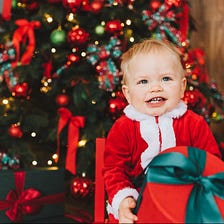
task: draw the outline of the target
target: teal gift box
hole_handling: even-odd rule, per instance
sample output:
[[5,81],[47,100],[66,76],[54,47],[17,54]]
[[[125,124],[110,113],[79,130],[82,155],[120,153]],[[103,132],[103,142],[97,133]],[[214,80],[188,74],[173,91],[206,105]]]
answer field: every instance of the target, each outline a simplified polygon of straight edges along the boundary
[[50,220],[63,220],[64,214],[65,190],[64,173],[64,169],[60,169],[56,167],[50,168],[39,168],[27,170],[17,171],[9,170],[0,172],[0,180],[1,184],[0,191],[0,223],[50,223]]

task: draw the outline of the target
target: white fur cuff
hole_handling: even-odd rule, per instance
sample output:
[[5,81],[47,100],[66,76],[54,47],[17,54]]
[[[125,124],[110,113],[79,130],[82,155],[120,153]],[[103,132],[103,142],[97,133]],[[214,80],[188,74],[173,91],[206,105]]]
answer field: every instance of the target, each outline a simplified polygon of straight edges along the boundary
[[108,203],[107,210],[109,215],[109,213],[113,214],[114,218],[117,219],[118,219],[118,212],[119,206],[122,200],[127,197],[133,197],[136,201],[137,199],[139,194],[137,190],[133,188],[125,188],[123,189],[118,191],[115,195],[112,202],[112,206],[111,207]]

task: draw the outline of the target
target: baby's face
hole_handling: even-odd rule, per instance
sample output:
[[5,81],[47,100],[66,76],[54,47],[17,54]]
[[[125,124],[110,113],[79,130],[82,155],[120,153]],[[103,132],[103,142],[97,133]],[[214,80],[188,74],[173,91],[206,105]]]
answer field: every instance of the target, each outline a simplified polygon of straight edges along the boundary
[[175,60],[174,56],[169,52],[165,51],[165,54],[164,52],[144,54],[139,54],[135,56],[129,63],[128,72],[126,75],[126,85],[123,85],[122,89],[125,96],[129,103],[136,108],[139,112],[153,116],[160,116],[170,111],[176,107],[180,101],[181,98],[183,97],[186,85],[186,79],[181,75]]

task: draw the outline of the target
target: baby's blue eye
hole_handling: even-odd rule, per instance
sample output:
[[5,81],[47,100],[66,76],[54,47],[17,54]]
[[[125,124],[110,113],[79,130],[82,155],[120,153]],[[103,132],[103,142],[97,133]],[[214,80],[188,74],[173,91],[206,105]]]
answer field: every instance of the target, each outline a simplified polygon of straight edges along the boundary
[[142,80],[138,81],[138,84],[147,84],[149,82],[146,80]]
[[162,80],[163,81],[170,81],[172,79],[170,77],[166,76],[167,77],[163,77]]

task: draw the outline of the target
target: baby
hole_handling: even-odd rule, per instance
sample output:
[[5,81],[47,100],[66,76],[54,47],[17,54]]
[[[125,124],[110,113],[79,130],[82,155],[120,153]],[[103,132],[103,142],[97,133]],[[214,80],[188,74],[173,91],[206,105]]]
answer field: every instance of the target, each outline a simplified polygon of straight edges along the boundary
[[106,144],[104,166],[103,172],[108,199],[108,204],[107,209],[109,216],[109,222],[134,223],[139,218],[132,212],[136,205],[136,201],[138,197],[141,183],[137,183],[138,177],[141,177],[145,169],[152,159],[162,151],[171,147],[178,146],[191,146],[199,148],[221,157],[217,143],[208,125],[203,117],[187,109],[187,105],[182,100],[187,82],[184,69],[181,62],[180,54],[177,48],[167,41],[161,41],[153,39],[148,39],[136,44],[121,56],[121,70],[123,74],[123,80],[122,91],[128,102],[128,106],[124,110],[124,115],[117,119],[111,129],[107,137]]

